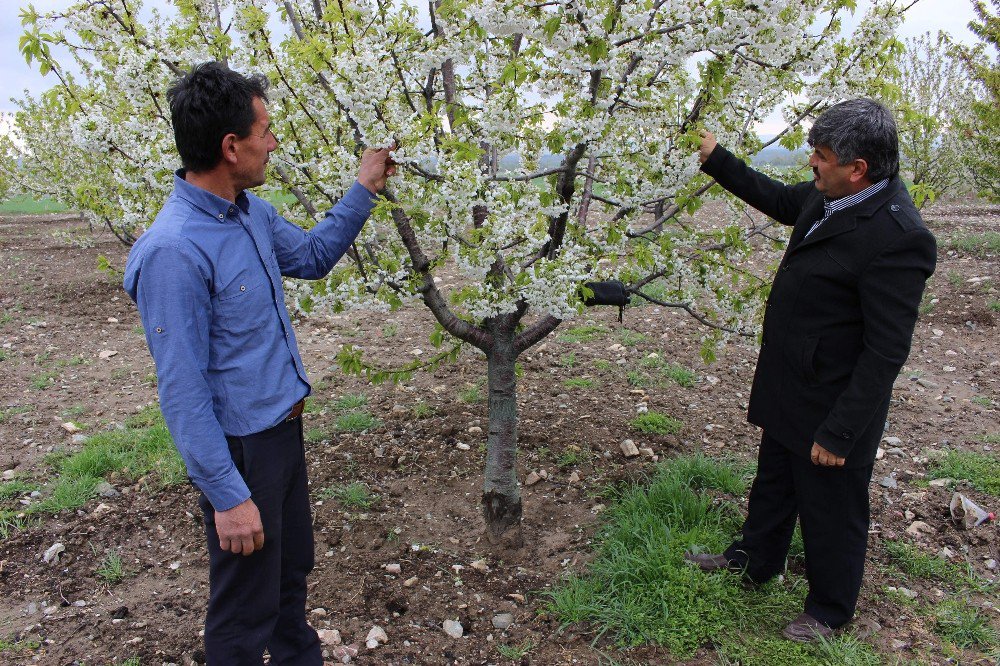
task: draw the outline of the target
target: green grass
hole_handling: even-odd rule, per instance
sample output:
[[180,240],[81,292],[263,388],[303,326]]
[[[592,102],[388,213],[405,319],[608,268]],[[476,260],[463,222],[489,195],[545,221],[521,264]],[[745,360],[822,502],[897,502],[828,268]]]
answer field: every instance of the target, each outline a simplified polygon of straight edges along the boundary
[[39,485],[16,479],[0,483],[0,501],[15,499],[39,489]]
[[335,425],[336,430],[342,432],[362,432],[376,428],[381,427],[382,421],[374,417],[366,411],[354,411],[339,415],[337,419]]
[[922,552],[916,547],[904,541],[887,540],[883,544],[892,566],[908,577],[918,578],[946,585],[958,590],[967,590],[986,591],[994,586],[988,582],[980,578],[968,567],[962,567],[939,557]]
[[[839,637],[828,646],[796,644],[782,639],[779,629],[800,611],[806,591],[805,581],[793,574],[756,588],[740,584],[738,575],[727,571],[706,574],[683,560],[684,551],[718,552],[728,545],[743,521],[736,499],[746,493],[752,467],[695,456],[687,456],[662,463],[650,482],[613,491],[595,540],[595,556],[584,572],[573,574],[547,592],[547,610],[565,626],[581,623],[597,637],[608,636],[619,648],[650,644],[665,646],[677,661],[692,658],[702,646],[714,646],[720,664],[785,664],[880,663],[869,646]],[[852,661],[830,660],[832,654],[848,655]]]
[[480,387],[477,385],[460,390],[458,396],[461,401],[466,403],[473,404],[482,402],[484,398],[483,398]]
[[958,234],[952,237],[947,241],[947,246],[962,253],[971,254],[984,258],[990,254],[996,254],[1000,253],[1000,232],[989,231],[981,233]]
[[333,408],[339,412],[346,412],[360,409],[368,404],[368,398],[363,394],[345,394],[333,403]]
[[10,638],[0,638],[0,653],[11,652],[16,652],[36,650],[42,646],[38,641],[27,639],[16,640],[15,636]]
[[120,556],[117,551],[111,550],[106,553],[95,571],[95,575],[101,580],[109,585],[115,585],[124,580],[128,573]]
[[318,495],[321,500],[334,499],[345,509],[369,509],[379,500],[378,494],[373,494],[365,484],[360,482],[353,482],[349,484],[335,484],[321,490]]
[[151,406],[126,421],[126,429],[98,433],[88,438],[80,451],[70,454],[58,453],[48,456],[45,461],[54,468],[55,477],[51,484],[42,489],[43,499],[17,511],[0,510],[0,524],[8,526],[0,530],[0,535],[5,539],[11,528],[20,530],[27,523],[21,518],[29,518],[35,514],[53,514],[77,508],[93,497],[96,486],[102,479],[119,477],[131,480],[153,475],[161,486],[182,483],[186,477],[185,468],[157,409]]
[[577,363],[576,355],[575,352],[570,352],[561,355],[559,359],[559,365],[566,368],[570,368],[574,367]]
[[925,289],[922,295],[918,310],[919,315],[924,316],[929,314],[934,310],[935,304],[934,302],[935,296],[929,289]]
[[985,407],[990,407],[993,405],[993,401],[989,397],[985,396],[977,395],[970,400],[975,404]]
[[935,621],[934,628],[936,633],[956,646],[963,649],[972,648],[983,650],[991,650],[1000,646],[1000,638],[997,633],[992,627],[988,618],[966,600],[962,601],[954,600],[946,600],[936,605],[933,611]]
[[987,304],[987,308],[993,312],[997,312],[1000,313],[1000,300],[990,300]]
[[648,341],[648,336],[639,332],[633,331],[629,329],[621,329],[619,332],[619,337],[622,345],[631,347],[639,344],[640,343]]
[[599,325],[584,325],[575,327],[568,329],[558,337],[558,341],[574,343],[590,342],[607,333],[607,329]]
[[436,412],[436,408],[424,401],[419,401],[414,404],[411,411],[414,417],[418,419],[422,419],[432,417]]
[[14,215],[29,214],[42,214],[63,212],[67,210],[66,206],[47,198],[38,200],[27,196],[18,196],[0,203],[0,214]]
[[32,376],[30,380],[30,383],[33,388],[37,390],[44,390],[50,386],[58,376],[58,372],[46,371]]
[[953,451],[948,452],[945,456],[932,462],[928,474],[932,479],[947,478],[966,481],[976,489],[1000,498],[1000,457],[993,455],[967,451]]
[[329,433],[326,428],[318,427],[314,427],[308,429],[304,434],[304,438],[307,442],[314,443],[318,443],[323,441],[329,439]]
[[683,426],[683,423],[675,418],[653,411],[648,411],[636,417],[629,422],[630,427],[642,433],[666,435],[679,433]]
[[515,661],[519,661],[535,647],[534,641],[529,640],[517,645],[501,644],[497,643],[497,652],[502,658]]
[[593,379],[578,378],[570,378],[563,381],[563,385],[568,388],[576,389],[577,388],[592,388],[597,384]]
[[582,451],[579,447],[571,445],[558,456],[555,463],[561,468],[566,468],[578,466],[587,461],[589,456]]
[[11,534],[22,531],[36,525],[40,522],[38,516],[28,515],[25,513],[0,510],[0,540],[6,540]]
[[949,270],[946,276],[948,282],[952,287],[956,289],[960,289],[964,283],[964,279],[962,274],[953,269]]
[[33,409],[29,406],[14,406],[0,410],[0,424],[4,423],[10,420],[13,416],[26,413]]
[[592,362],[594,366],[597,370],[605,372],[612,371],[615,367],[614,363],[605,359],[597,359]]
[[6,350],[0,349],[0,361],[6,361],[8,358],[8,354]]

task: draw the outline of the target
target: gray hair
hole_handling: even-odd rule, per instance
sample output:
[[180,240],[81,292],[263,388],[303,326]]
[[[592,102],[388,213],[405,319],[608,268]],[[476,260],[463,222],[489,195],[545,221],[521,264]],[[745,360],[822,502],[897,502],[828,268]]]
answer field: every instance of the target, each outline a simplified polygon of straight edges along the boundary
[[840,165],[844,165],[856,159],[864,159],[868,166],[867,174],[872,183],[898,175],[899,169],[899,154],[897,125],[889,109],[875,100],[861,98],[844,101],[833,106],[818,117],[808,133],[809,146],[827,146],[836,156]]

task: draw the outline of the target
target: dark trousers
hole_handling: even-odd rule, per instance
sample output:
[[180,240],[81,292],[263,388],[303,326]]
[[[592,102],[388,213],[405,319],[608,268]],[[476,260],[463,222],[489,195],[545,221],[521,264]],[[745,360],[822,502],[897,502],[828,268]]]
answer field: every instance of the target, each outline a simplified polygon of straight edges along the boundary
[[208,666],[249,666],[262,664],[265,647],[270,652],[272,665],[295,666],[322,666],[321,649],[317,634],[307,623],[305,614],[306,576],[314,566],[314,547],[302,433],[301,419],[294,419],[257,434],[244,437],[227,437],[233,460],[245,480],[261,516],[265,541],[263,549],[247,556],[221,551],[214,521],[214,510],[203,493],[198,501],[204,513],[210,562],[210,592],[205,629],[206,658]]
[[745,569],[746,576],[756,583],[763,583],[783,571],[797,516],[800,522],[805,549],[806,574],[810,589],[805,601],[805,612],[831,628],[842,626],[853,617],[862,581],[870,516],[868,488],[873,466],[850,469],[815,465],[808,459],[796,455],[764,433],[759,450],[757,474],[750,492],[748,514],[740,537],[724,553],[732,563]]

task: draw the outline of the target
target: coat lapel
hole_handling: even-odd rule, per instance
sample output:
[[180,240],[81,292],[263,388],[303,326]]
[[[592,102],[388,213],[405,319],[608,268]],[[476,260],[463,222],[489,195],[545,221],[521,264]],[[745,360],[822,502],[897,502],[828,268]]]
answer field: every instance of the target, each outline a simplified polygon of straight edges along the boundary
[[789,252],[811,245],[855,229],[859,218],[871,217],[875,212],[891,199],[896,196],[903,184],[898,177],[892,180],[880,191],[858,204],[833,214],[815,231],[807,237],[805,235],[816,221],[823,216],[822,196],[818,196],[805,207],[796,225],[789,243]]

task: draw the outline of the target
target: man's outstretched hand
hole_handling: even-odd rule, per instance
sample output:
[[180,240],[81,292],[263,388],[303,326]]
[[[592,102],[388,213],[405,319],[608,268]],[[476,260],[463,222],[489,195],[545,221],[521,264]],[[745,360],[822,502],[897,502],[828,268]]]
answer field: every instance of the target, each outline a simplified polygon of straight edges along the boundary
[[242,503],[228,510],[215,512],[215,523],[221,549],[236,554],[250,555],[256,550],[262,550],[264,543],[264,532],[259,512],[252,499],[247,499]]
[[699,150],[699,159],[702,164],[704,164],[715,148],[717,144],[717,141],[715,137],[710,131],[702,129],[698,131],[701,138]]
[[384,148],[379,150],[367,149],[363,153],[359,170],[358,181],[374,195],[385,187],[387,179],[396,174],[396,165],[389,156],[390,148]]

